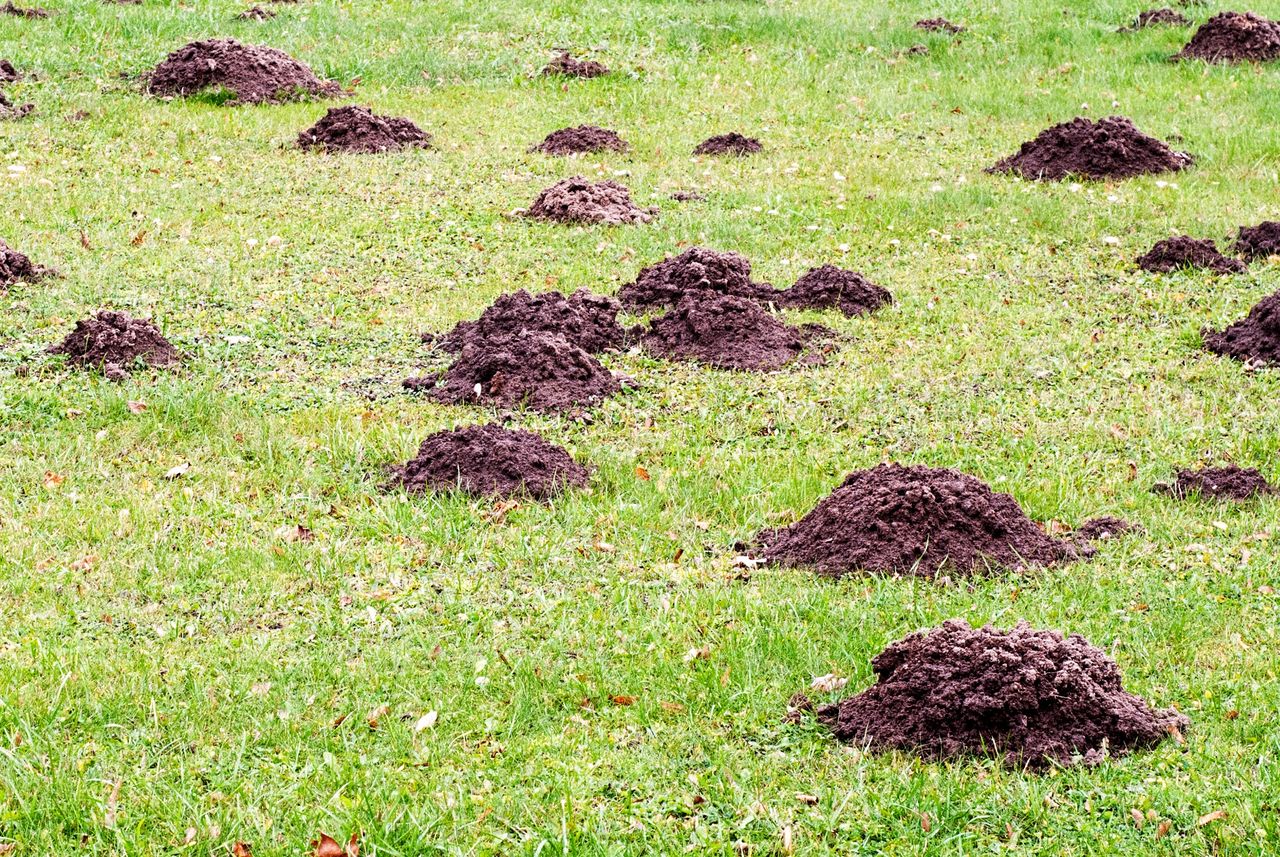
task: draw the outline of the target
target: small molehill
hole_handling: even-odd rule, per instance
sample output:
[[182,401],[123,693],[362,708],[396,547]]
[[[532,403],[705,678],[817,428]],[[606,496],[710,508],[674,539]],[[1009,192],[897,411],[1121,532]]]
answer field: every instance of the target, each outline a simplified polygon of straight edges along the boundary
[[0,239],[0,286],[8,286],[18,282],[33,282],[54,273],[51,269],[33,263],[29,257],[7,245],[4,241]]
[[430,148],[432,137],[407,118],[382,116],[374,113],[367,107],[350,105],[330,109],[314,126],[300,133],[296,141],[300,148],[316,148],[331,152],[364,153],[381,153],[411,148]]
[[1174,482],[1157,484],[1154,490],[1182,500],[1191,497],[1202,497],[1206,499],[1243,501],[1274,493],[1275,489],[1257,469],[1229,466],[1177,471]]
[[1265,221],[1254,227],[1240,226],[1235,244],[1235,252],[1242,255],[1247,259],[1254,260],[1280,254],[1280,222],[1274,221]]
[[1211,239],[1196,239],[1183,235],[1158,241],[1147,253],[1137,258],[1136,263],[1143,270],[1155,273],[1167,273],[1182,269],[1202,269],[1221,274],[1246,272],[1247,268],[1243,262],[1221,254]]
[[0,83],[8,83],[15,82],[21,79],[22,75],[8,59],[0,59]]
[[1197,29],[1191,40],[1173,59],[1180,60],[1194,59],[1210,62],[1264,62],[1280,59],[1280,24],[1250,12],[1241,13],[1228,11],[1213,16]]
[[1208,351],[1240,360],[1247,364],[1263,366],[1280,366],[1280,291],[1264,298],[1252,308],[1246,318],[1232,324],[1222,331],[1203,331],[1203,344]]
[[750,277],[751,265],[746,256],[733,252],[723,252],[700,247],[693,247],[641,270],[634,282],[623,286],[617,296],[624,306],[633,309],[653,309],[676,305],[687,294],[711,292],[748,298],[754,300],[770,300],[780,293],[769,284],[753,282]]
[[763,150],[762,144],[756,139],[745,136],[737,132],[732,132],[727,134],[714,136],[702,141],[693,151],[693,155],[716,155],[743,156],[758,153]]
[[915,22],[914,27],[917,29],[930,32],[943,32],[953,34],[957,34],[965,31],[965,27],[941,17],[922,19]]
[[206,91],[231,93],[233,97],[225,103],[254,103],[277,102],[302,98],[338,96],[341,91],[337,84],[319,79],[310,68],[283,52],[267,46],[246,45],[229,38],[217,38],[190,43],[175,51],[156,67],[149,77],[147,90],[157,96],[190,96]]
[[853,472],[806,516],[791,526],[761,532],[756,538],[765,559],[781,565],[811,567],[822,574],[837,576],[859,572],[899,575],[933,576],[943,571],[965,575],[996,569],[1015,569],[1031,566],[1046,566],[1080,557],[1072,543],[1054,539],[1028,518],[1011,496],[993,492],[983,481],[953,470],[883,463],[871,469]]
[[591,354],[621,347],[626,334],[616,320],[620,307],[615,299],[595,294],[584,288],[576,291],[568,297],[553,291],[533,295],[523,289],[501,296],[474,321],[461,321],[448,333],[440,337],[424,336],[424,340],[447,352],[458,353],[467,345],[510,337],[537,334],[561,336],[571,344]]
[[849,317],[870,313],[893,302],[892,296],[888,290],[868,280],[860,273],[845,270],[829,264],[811,269],[797,280],[791,287],[779,293],[775,299],[779,306],[797,309],[824,309],[837,308]]
[[1080,636],[1033,629],[1023,622],[1006,632],[988,626],[975,629],[963,620],[950,620],[938,628],[918,632],[890,645],[871,661],[877,682],[862,693],[818,709],[815,715],[837,738],[878,751],[902,751],[933,760],[972,756],[994,757],[1011,767],[1046,768],[1054,764],[1098,764],[1108,757],[1154,746],[1189,727],[1189,719],[1174,709],[1154,710],[1145,700],[1124,690],[1118,666],[1106,653]]
[[1165,7],[1147,10],[1140,13],[1131,25],[1121,28],[1119,32],[1132,32],[1155,26],[1183,26],[1188,25],[1192,22],[1181,13],[1173,9]]
[[538,500],[546,500],[568,488],[587,486],[590,474],[587,468],[575,462],[566,450],[529,431],[511,430],[495,425],[482,425],[434,433],[423,441],[415,458],[392,470],[392,484],[412,493],[428,493],[458,490],[477,496],[528,496]]
[[41,19],[48,18],[52,15],[48,10],[40,7],[18,7],[10,0],[7,2],[0,7],[0,13],[11,16],[29,19]]
[[564,128],[551,133],[540,143],[529,150],[555,156],[596,153],[609,151],[624,152],[628,150],[628,144],[614,131],[590,125]]
[[255,5],[239,13],[236,18],[240,20],[249,20],[261,22],[275,18],[278,13],[273,10],[268,9]]
[[559,76],[590,79],[610,74],[610,70],[602,63],[591,60],[580,60],[573,57],[570,52],[565,51],[561,53],[543,68],[542,74],[549,76]]
[[1141,531],[1141,527],[1123,519],[1112,516],[1101,516],[1086,522],[1075,529],[1071,534],[1071,538],[1078,543],[1086,544],[1118,537],[1133,532]]
[[651,222],[658,213],[658,207],[641,208],[635,205],[628,188],[611,180],[592,182],[581,176],[574,176],[560,181],[542,191],[526,211],[528,217],[564,223],[618,225]]
[[1126,117],[1114,116],[1095,121],[1080,117],[1044,130],[1033,140],[1023,144],[1018,153],[1003,160],[987,170],[991,173],[1009,173],[1035,180],[1059,180],[1069,177],[1093,179],[1119,178],[1181,170],[1192,163],[1191,155],[1174,151],[1161,141],[1141,133]]
[[31,113],[34,109],[34,105],[30,103],[22,104],[15,104],[9,100],[6,95],[0,91],[0,120],[13,120],[20,119]]
[[745,298],[711,292],[686,294],[670,312],[651,321],[640,339],[646,351],[663,358],[692,361],[723,369],[758,371],[776,370],[791,362],[803,352],[810,337],[810,332],[786,324],[764,309],[756,302]]
[[74,365],[100,369],[109,380],[122,380],[130,369],[140,364],[155,368],[167,368],[180,363],[180,355],[176,349],[150,320],[132,318],[127,312],[103,310],[91,317],[77,322],[73,330],[63,341],[49,348],[49,354],[66,356],[68,361]]

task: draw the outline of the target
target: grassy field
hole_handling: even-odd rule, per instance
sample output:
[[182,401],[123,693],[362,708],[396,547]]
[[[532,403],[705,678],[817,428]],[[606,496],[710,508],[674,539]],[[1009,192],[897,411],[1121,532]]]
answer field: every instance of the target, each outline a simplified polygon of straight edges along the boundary
[[[1239,225],[1280,217],[1275,98],[1280,69],[1166,63],[1191,31],[1114,32],[1146,6],[1136,0],[884,4],[861,0],[627,0],[447,2],[305,0],[263,24],[234,21],[236,2],[45,0],[50,20],[0,19],[0,55],[39,75],[6,90],[38,112],[0,127],[1,238],[66,276],[8,292],[0,312],[0,855],[205,854],[302,855],[319,832],[360,837],[365,855],[480,854],[1273,854],[1280,845],[1277,499],[1236,507],[1168,501],[1148,489],[1178,466],[1230,460],[1278,477],[1280,375],[1201,353],[1199,329],[1232,321],[1280,283],[1274,261],[1236,277],[1139,274],[1131,259],[1174,230],[1225,241]],[[522,413],[517,420],[599,467],[590,491],[512,509],[460,497],[412,498],[380,490],[385,465],[407,459],[427,433],[489,416],[400,394],[397,382],[424,365],[419,332],[445,329],[516,287],[613,291],[642,266],[693,242],[746,253],[760,278],[782,285],[823,261],[858,269],[893,291],[897,304],[869,319],[811,315],[846,337],[829,365],[747,377],[622,354],[604,358],[640,383],[581,422]],[[865,688],[873,654],[905,633],[952,618],[1080,631],[1117,658],[1131,690],[1193,718],[1186,740],[1088,770],[1023,773],[981,760],[940,764],[855,752],[811,724],[783,726],[786,699],[829,671]],[[1092,562],[953,585],[869,578],[831,582],[798,570],[733,568],[734,542],[803,514],[847,472],[885,460],[957,467],[1013,494],[1035,519],[1073,524],[1105,512],[1141,522],[1146,532],[1108,543]],[[436,136],[436,150],[378,157],[315,156],[290,147],[324,104],[230,108],[141,97],[135,79],[183,42],[220,33],[281,48],[356,89],[355,101],[416,120]],[[983,168],[1056,121],[1117,113],[1196,155],[1196,167],[1177,176],[1109,184],[1037,184],[983,174]],[[190,357],[183,369],[111,383],[42,354],[75,320],[104,305],[152,317]],[[504,217],[556,178],[616,175],[663,214],[650,226],[570,229]],[[633,152],[566,162],[524,152],[551,130],[585,121],[617,129]],[[601,58],[621,74],[563,84],[533,74],[562,45]],[[764,139],[765,155],[721,162],[688,157],[699,139],[734,128]],[[970,26],[960,39],[916,33],[910,23],[940,13]],[[696,187],[707,201],[676,205],[667,195]],[[1190,7],[1197,22],[1230,4]]]

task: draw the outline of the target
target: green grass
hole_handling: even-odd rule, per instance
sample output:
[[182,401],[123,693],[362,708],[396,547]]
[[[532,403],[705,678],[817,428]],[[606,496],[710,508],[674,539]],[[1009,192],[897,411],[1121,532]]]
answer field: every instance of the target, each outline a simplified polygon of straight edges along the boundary
[[[1280,376],[1201,353],[1198,330],[1235,319],[1280,283],[1275,263],[1234,278],[1136,273],[1130,260],[1173,229],[1225,241],[1237,226],[1280,217],[1275,98],[1280,69],[1167,64],[1187,31],[1114,32],[1147,5],[1136,1],[877,4],[864,0],[300,3],[264,25],[232,21],[239,4],[43,0],[57,15],[45,22],[0,18],[0,55],[39,75],[7,90],[39,112],[0,127],[1,237],[66,277],[9,291],[0,312],[0,854],[224,854],[244,840],[258,857],[303,854],[317,833],[362,834],[364,854],[783,854],[930,854],[1274,854],[1280,835],[1277,504],[1177,504],[1149,493],[1150,484],[1195,461],[1237,461],[1278,477]],[[614,290],[644,265],[693,241],[748,254],[760,278],[785,286],[809,266],[830,261],[861,270],[893,291],[897,304],[869,320],[819,317],[846,337],[829,365],[747,377],[621,354],[606,359],[641,385],[597,408],[588,424],[522,413],[518,419],[598,467],[591,490],[494,516],[492,503],[383,493],[383,467],[408,457],[426,433],[487,416],[398,394],[398,380],[423,365],[418,332],[445,329],[515,287]],[[1028,774],[979,760],[942,764],[853,752],[811,725],[782,726],[787,697],[832,670],[866,687],[871,657],[894,638],[953,617],[1079,631],[1115,655],[1131,690],[1192,716],[1188,739],[1091,769]],[[803,514],[848,471],[889,459],[962,468],[1013,494],[1036,519],[1075,523],[1104,512],[1140,521],[1146,532],[1109,543],[1092,562],[950,586],[872,578],[830,582],[798,570],[759,569],[745,582],[732,566],[733,542]],[[142,98],[131,79],[187,40],[218,34],[272,43],[346,83],[359,76],[357,101],[413,118],[437,136],[437,150],[379,157],[318,157],[289,147],[324,104],[234,108]],[[1032,184],[981,172],[1051,122],[1118,112],[1198,156],[1189,172],[1110,185]],[[112,384],[42,354],[78,318],[103,305],[153,316],[190,358],[182,370]],[[615,173],[663,215],[649,227],[569,229],[505,218],[559,176]],[[548,131],[584,121],[610,126],[632,142],[632,153],[567,162],[524,153]],[[588,49],[622,74],[564,85],[532,76],[555,46]],[[763,137],[768,152],[743,161],[692,160],[687,153],[702,138],[734,128]],[[940,13],[971,27],[959,40],[913,32],[910,22]],[[667,195],[702,188],[708,201],[677,206]],[[277,531],[302,523],[316,540],[288,542]],[[435,728],[412,731],[426,711],[439,712]],[[1227,6],[1192,6],[1197,21]],[[929,56],[897,56],[918,41]]]

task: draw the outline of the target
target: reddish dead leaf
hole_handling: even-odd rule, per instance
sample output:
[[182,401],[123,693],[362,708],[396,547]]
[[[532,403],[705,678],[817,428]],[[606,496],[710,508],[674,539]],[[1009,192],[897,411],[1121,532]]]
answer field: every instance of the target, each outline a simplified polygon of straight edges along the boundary
[[252,847],[249,843],[241,841],[237,841],[233,843],[232,850],[233,857],[252,857]]
[[128,400],[127,405],[128,409],[131,413],[138,414],[145,412],[148,408],[148,404],[144,401],[138,400]]
[[65,482],[65,477],[52,471],[46,471],[44,475],[43,485],[47,490],[51,490],[59,486]]
[[366,722],[370,729],[376,730],[378,728],[380,719],[388,713],[389,709],[388,705],[383,704],[369,712],[366,718]]
[[1167,820],[1161,821],[1156,830],[1155,836],[1157,839],[1161,839],[1169,833],[1171,829],[1171,822]]
[[358,837],[354,832],[345,847],[328,834],[321,833],[319,839],[310,842],[313,849],[313,857],[358,857],[360,851]]
[[1233,709],[1226,712],[1225,715],[1226,719],[1231,720],[1236,720],[1239,716],[1239,710]]
[[634,704],[636,700],[633,696],[623,695],[614,695],[609,698],[615,704],[621,706],[630,706]]
[[88,555],[70,563],[69,568],[74,571],[78,571],[83,572],[91,570],[99,559],[98,555]]
[[1130,810],[1130,814],[1136,827],[1140,829],[1144,826],[1145,818],[1142,812],[1135,808]]
[[1225,810],[1218,810],[1200,816],[1197,821],[1197,826],[1202,827],[1214,822],[1226,819],[1228,814]]
[[931,828],[931,823],[930,816],[926,813],[921,813],[920,818],[922,830],[926,833],[930,832]]
[[[85,231],[82,228],[79,232],[79,239],[82,247],[87,250],[91,250],[92,246]],[[4,853],[1,850],[0,853]]]
[[137,247],[141,245],[145,240],[147,233],[146,229],[138,231],[132,238],[130,242],[132,246]]
[[644,481],[649,481],[651,478],[650,473],[642,466],[637,465],[635,468],[635,473],[638,478]]

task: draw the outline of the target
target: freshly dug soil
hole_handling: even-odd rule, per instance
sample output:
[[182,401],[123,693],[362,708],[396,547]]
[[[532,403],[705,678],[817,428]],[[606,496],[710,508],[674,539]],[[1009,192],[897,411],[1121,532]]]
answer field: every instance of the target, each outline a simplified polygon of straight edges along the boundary
[[1276,490],[1257,469],[1230,466],[1178,471],[1173,484],[1163,483],[1154,488],[1159,493],[1164,493],[1179,499],[1198,496],[1208,499],[1244,501],[1259,496],[1271,494]]
[[669,359],[688,360],[724,369],[759,371],[777,370],[804,352],[809,337],[804,330],[787,325],[750,299],[710,292],[688,294],[667,314],[650,321],[648,330],[641,337],[642,346],[652,354]]
[[714,136],[700,143],[693,151],[693,155],[721,155],[742,156],[758,153],[763,150],[762,144],[756,139],[747,137],[737,132],[732,132],[727,134]]
[[696,191],[678,191],[671,194],[670,198],[674,201],[680,202],[701,201],[706,199],[705,195]]
[[5,59],[0,59],[0,82],[8,83],[18,81],[22,76],[9,60]]
[[432,137],[407,118],[380,116],[367,107],[349,105],[331,109],[312,127],[300,133],[296,141],[300,148],[316,148],[331,152],[366,153],[380,153],[410,148],[430,148]]
[[1232,324],[1222,331],[1203,331],[1203,345],[1208,351],[1240,360],[1250,364],[1280,366],[1280,291],[1264,298],[1252,308],[1246,318]]
[[609,74],[610,70],[600,62],[589,60],[577,60],[567,51],[561,53],[541,70],[543,75],[552,76],[563,76],[579,78],[594,78]]
[[19,281],[32,282],[54,273],[49,269],[34,263],[26,255],[11,248],[4,241],[0,240],[0,286],[7,286]]
[[1191,156],[1171,149],[1161,141],[1141,133],[1126,117],[1112,116],[1095,122],[1082,116],[1047,129],[1033,140],[1023,144],[1019,152],[987,169],[992,173],[1010,173],[1034,180],[1058,180],[1072,176],[1092,179],[1127,178],[1139,175],[1181,170],[1193,162]]
[[1280,222],[1274,221],[1265,221],[1254,227],[1240,227],[1235,245],[1235,251],[1251,261],[1257,259],[1280,254]]
[[170,367],[180,362],[180,355],[176,349],[150,320],[136,319],[124,312],[103,310],[91,317],[77,322],[72,332],[59,343],[48,349],[50,354],[65,355],[70,363],[81,366],[99,368],[110,380],[121,380],[130,368],[140,362],[155,368]]
[[641,270],[634,282],[623,286],[617,296],[624,306],[633,309],[647,309],[674,306],[687,294],[710,292],[749,298],[753,300],[770,300],[781,294],[769,284],[753,282],[750,277],[752,266],[746,257],[734,252],[722,252],[700,247],[693,247]]
[[465,346],[516,336],[539,334],[562,337],[572,345],[592,354],[621,347],[626,334],[616,320],[620,307],[615,299],[595,294],[586,289],[579,289],[568,297],[553,291],[533,295],[523,290],[501,296],[474,321],[461,321],[448,333],[438,338],[430,335],[430,341],[436,347],[451,353],[461,352]]
[[265,21],[276,17],[278,13],[273,10],[266,9],[260,6],[255,5],[243,11],[237,15],[237,19],[244,20]]
[[147,89],[151,94],[163,96],[189,96],[205,90],[227,90],[235,95],[230,103],[253,103],[276,102],[307,97],[332,97],[342,92],[336,83],[319,79],[308,67],[281,51],[265,46],[246,45],[230,38],[216,38],[189,43],[171,54],[150,74]]
[[590,125],[582,125],[575,127],[568,127],[552,132],[539,144],[531,148],[530,152],[539,152],[550,155],[559,156],[577,154],[598,153],[607,151],[626,152],[629,145],[614,131]]
[[798,309],[820,309],[837,308],[847,316],[865,315],[893,302],[892,296],[888,290],[867,280],[862,274],[827,264],[809,270],[789,288],[780,292],[775,299],[779,306]]
[[580,223],[612,225],[646,223],[651,222],[658,211],[657,207],[641,208],[635,205],[627,188],[611,180],[592,183],[582,176],[575,176],[560,181],[542,191],[527,210],[527,215],[534,218],[564,223]]
[[539,412],[557,412],[595,404],[621,389],[620,383],[595,357],[558,336],[536,334],[516,336],[464,345],[459,355],[430,392],[433,398],[448,404],[477,403],[512,408],[523,406]]
[[1247,270],[1246,265],[1239,260],[1225,256],[1219,252],[1214,242],[1209,239],[1196,239],[1183,235],[1158,241],[1147,253],[1139,257],[1136,262],[1141,269],[1156,273],[1167,273],[1186,268],[1206,269],[1219,274],[1242,273]]
[[0,12],[12,16],[33,19],[39,19],[48,18],[52,15],[48,10],[38,7],[18,7],[10,0],[0,7]]
[[932,760],[969,756],[995,756],[1011,767],[1045,768],[1053,764],[1096,764],[1107,758],[1150,747],[1190,726],[1188,718],[1174,709],[1154,710],[1141,698],[1125,691],[1118,666],[1105,652],[1082,637],[1032,629],[1025,621],[1006,632],[988,626],[976,629],[958,619],[894,642],[871,661],[877,682],[861,693],[815,711],[817,720],[830,728],[837,738],[882,751],[902,750]]
[[1186,26],[1192,22],[1181,13],[1168,7],[1141,11],[1131,26],[1121,28],[1120,32],[1132,32],[1155,26]]
[[0,120],[16,120],[24,117],[34,110],[34,105],[29,103],[25,104],[14,104],[0,91]]
[[1123,519],[1111,516],[1102,516],[1090,520],[1076,528],[1071,534],[1072,539],[1079,543],[1087,544],[1112,538],[1142,529],[1138,526]]
[[566,488],[587,486],[590,474],[587,468],[575,462],[566,450],[529,431],[507,429],[496,425],[480,425],[434,433],[423,441],[415,458],[392,470],[392,484],[412,493],[444,492],[456,489],[473,495],[502,497],[526,495],[539,500],[547,500]]
[[915,22],[914,27],[920,30],[932,32],[944,32],[953,34],[957,34],[965,31],[965,27],[954,23],[944,18],[939,17],[937,18],[922,19]]
[[1250,12],[1243,13],[1228,11],[1213,16],[1200,26],[1187,44],[1174,58],[1178,60],[1192,59],[1213,62],[1265,62],[1280,58],[1280,24]]
[[821,574],[836,576],[859,572],[932,577],[942,571],[967,575],[991,569],[1049,565],[1079,558],[1071,543],[1049,537],[1025,514],[1011,496],[994,492],[980,480],[954,470],[892,464],[885,464],[849,474],[840,486],[797,523],[757,535],[765,559],[781,565],[812,567]]

